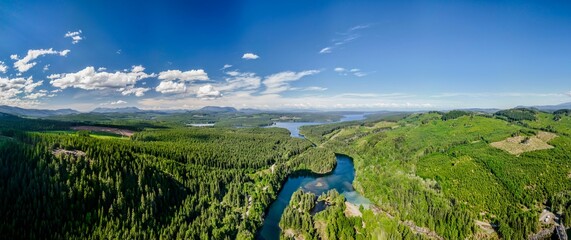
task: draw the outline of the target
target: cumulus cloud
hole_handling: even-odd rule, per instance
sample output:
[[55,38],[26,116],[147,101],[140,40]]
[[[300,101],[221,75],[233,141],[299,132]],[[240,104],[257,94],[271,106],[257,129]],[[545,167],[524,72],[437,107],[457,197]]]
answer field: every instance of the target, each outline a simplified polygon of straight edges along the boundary
[[163,81],[154,89],[158,92],[165,94],[171,94],[182,93],[186,92],[187,88],[185,83],[179,83],[172,81]]
[[45,91],[34,92],[37,87],[42,85],[43,81],[34,82],[32,77],[26,78],[12,78],[14,79],[0,77],[0,104],[17,105],[23,106],[24,105],[33,105],[38,103],[36,102],[31,102],[27,100],[23,100],[23,98],[28,99],[36,99],[41,97],[46,96]]
[[244,54],[243,54],[242,58],[245,59],[250,60],[254,60],[259,58],[259,56],[253,53],[246,53]]
[[53,74],[47,77],[51,79],[50,83],[54,86],[61,89],[71,88],[78,88],[87,90],[120,89],[132,88],[135,84],[139,80],[156,76],[155,74],[147,74],[140,69],[145,69],[140,66],[134,66],[131,71],[118,71],[114,72],[96,71],[93,66],[89,66],[84,69],[74,73]]
[[133,93],[136,97],[140,97],[144,96],[145,92],[149,91],[151,89],[149,88],[144,88],[138,87],[140,88],[132,87],[129,87],[125,88],[121,88],[117,91],[120,91],[123,96],[133,95]]
[[51,48],[49,49],[28,50],[27,55],[19,60],[19,56],[14,54],[10,56],[12,60],[17,60],[14,64],[14,68],[16,68],[20,73],[25,72],[34,67],[37,63],[32,61],[34,60],[41,56],[46,55],[55,55],[66,56],[70,51],[71,50],[56,51]]
[[261,93],[266,94],[273,94],[280,93],[285,91],[290,90],[291,87],[289,83],[300,79],[306,76],[312,75],[316,74],[320,72],[319,70],[306,70],[308,71],[297,72],[287,71],[278,73],[268,76],[264,79],[263,83],[266,88],[267,89]]
[[224,69],[230,68],[233,66],[229,64],[225,64],[221,69],[222,70],[226,70]]
[[165,81],[172,81],[176,80],[189,81],[204,81],[209,80],[209,78],[206,72],[202,69],[201,69],[196,70],[183,71],[177,70],[171,70],[160,72],[159,75],[158,79]]
[[196,93],[197,97],[204,99],[211,99],[216,98],[221,96],[221,95],[220,91],[216,90],[213,85],[208,84],[207,85],[201,86]]
[[68,31],[64,36],[64,38],[71,38],[72,40],[72,44],[75,44],[82,40],[83,40],[82,35],[81,37],[82,31],[80,30],[72,32],[70,31]]
[[29,99],[35,99],[33,100],[43,97],[44,97],[48,94],[41,92],[37,92],[35,93],[29,94],[25,96],[24,97],[24,98]]
[[3,61],[0,61],[0,72],[2,73],[6,73],[6,72],[8,68]]

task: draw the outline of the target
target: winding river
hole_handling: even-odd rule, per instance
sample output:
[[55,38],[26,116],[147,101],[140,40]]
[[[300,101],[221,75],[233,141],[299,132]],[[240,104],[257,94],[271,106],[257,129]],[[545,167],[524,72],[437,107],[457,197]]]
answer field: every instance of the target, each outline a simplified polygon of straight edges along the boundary
[[[343,155],[336,155],[337,164],[334,170],[330,173],[323,175],[313,174],[301,176],[289,176],[279,193],[276,200],[272,203],[267,211],[262,228],[258,234],[258,239],[270,240],[279,239],[281,230],[278,225],[282,215],[290,200],[294,192],[300,188],[306,191],[319,195],[332,189],[336,189],[340,193],[345,196],[347,201],[356,205],[362,205],[366,208],[369,208],[370,201],[355,191],[352,185],[355,175],[353,163],[350,157]],[[276,123],[273,127],[281,127],[289,129],[292,137],[304,138],[299,133],[299,127],[306,125],[324,124],[322,123],[309,122],[305,123]],[[350,121],[363,119],[364,115],[345,115],[340,121]]]

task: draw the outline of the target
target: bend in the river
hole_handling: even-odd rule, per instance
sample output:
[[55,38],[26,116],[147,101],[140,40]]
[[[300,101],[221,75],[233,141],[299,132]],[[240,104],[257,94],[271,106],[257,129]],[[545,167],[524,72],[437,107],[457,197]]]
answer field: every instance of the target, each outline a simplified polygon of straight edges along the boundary
[[[281,230],[279,227],[279,221],[294,192],[300,188],[306,191],[319,195],[332,189],[336,189],[340,194],[344,195],[347,201],[356,205],[362,205],[367,208],[371,202],[355,191],[352,185],[355,175],[352,159],[349,156],[336,154],[337,164],[333,171],[324,175],[312,174],[301,176],[295,175],[290,175],[281,189],[276,199],[270,206],[267,211],[262,228],[258,234],[258,239],[270,240],[279,238]],[[283,127],[290,130],[292,137],[304,138],[299,133],[299,127],[306,125],[314,125],[323,123],[276,123],[275,127]],[[365,115],[347,115],[340,121],[350,121],[363,119]]]

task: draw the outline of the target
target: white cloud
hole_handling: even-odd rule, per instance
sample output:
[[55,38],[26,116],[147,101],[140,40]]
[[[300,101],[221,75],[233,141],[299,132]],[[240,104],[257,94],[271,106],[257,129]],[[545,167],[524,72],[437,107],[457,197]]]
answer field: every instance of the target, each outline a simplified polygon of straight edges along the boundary
[[24,98],[29,99],[37,99],[43,97],[47,96],[46,95],[46,94],[41,92],[37,92],[35,93],[29,94],[25,96],[24,97]]
[[233,66],[229,64],[225,64],[221,69],[222,70],[226,70],[224,69],[230,68]]
[[231,76],[237,76],[241,73],[237,71],[230,71],[225,73],[228,75]]
[[8,68],[3,61],[0,61],[0,72],[2,73],[6,73],[6,72]]
[[357,25],[347,30],[346,32],[342,33],[338,33],[338,35],[344,36],[340,39],[333,39],[331,45],[323,48],[319,51],[320,54],[324,54],[331,53],[334,49],[346,44],[361,37],[357,32],[363,29],[369,28],[371,26],[369,25]]
[[141,65],[136,65],[138,66],[132,66],[132,68],[131,72],[135,73],[142,72],[146,69]]
[[125,88],[122,88],[117,91],[121,91],[121,94],[125,96],[132,95],[133,93],[136,97],[140,97],[144,96],[145,92],[149,91],[151,89],[149,88],[142,88],[129,87]]
[[250,60],[254,60],[259,58],[259,56],[253,53],[246,53],[244,54],[243,54],[242,58],[245,59]]
[[245,90],[253,90],[258,89],[261,85],[261,78],[254,73],[247,72],[243,73],[236,71],[227,72],[228,75],[232,77],[226,78],[226,82],[221,84],[215,85],[218,89],[224,92],[228,91]]
[[[147,74],[141,71],[137,72],[125,72],[117,71],[113,73],[101,71],[97,72],[93,66],[89,66],[75,73],[52,74],[48,78],[53,79],[49,82],[55,87],[65,89],[70,87],[88,90],[119,89],[124,88],[133,87],[136,82],[142,79],[157,76],[154,74]],[[139,70],[135,66],[132,70]]]
[[216,98],[221,96],[221,95],[220,91],[216,90],[215,89],[212,85],[208,84],[207,85],[201,86],[196,93],[197,97],[204,99],[211,99]]
[[300,90],[305,91],[324,91],[328,89],[324,87],[315,86],[311,86],[309,87],[303,88]]
[[50,64],[46,64],[45,66],[44,64],[43,71],[48,71],[49,70]]
[[77,43],[83,39],[83,37],[79,35],[83,32],[80,30],[74,32],[68,31],[64,36],[64,38],[71,38],[72,40],[72,44],[76,44]]
[[365,24],[367,25],[358,25],[353,27],[348,30],[350,31],[354,31],[356,30],[369,28],[371,25],[369,24]]
[[262,94],[274,94],[286,91],[291,88],[289,84],[290,82],[298,80],[306,76],[312,75],[316,74],[320,72],[319,70],[310,70],[306,71],[298,72],[287,71],[278,73],[268,76],[264,79],[263,83],[267,89]]
[[186,84],[182,83],[177,83],[173,81],[163,81],[154,89],[158,92],[165,94],[169,94],[182,93],[186,92],[187,89]]
[[352,75],[358,77],[363,77],[368,75],[368,73],[362,72],[360,69],[354,68],[348,70],[348,69],[341,67],[337,67],[333,70],[338,73],[339,73],[339,75],[345,76]]
[[11,55],[11,59],[16,60],[18,60],[14,63],[14,67],[20,72],[25,72],[27,71],[37,64],[37,63],[32,61],[34,60],[41,56],[46,55],[52,55],[56,54],[62,56],[66,56],[70,51],[71,50],[55,51],[51,48],[49,49],[28,50],[27,55],[21,59],[19,59],[18,55]]
[[332,51],[332,47],[324,47],[326,48],[322,48],[319,52],[320,54],[331,53]]
[[[46,95],[43,91],[34,92],[38,86],[42,85],[43,81],[34,82],[32,77],[26,78],[12,78],[14,79],[0,77],[0,104],[12,105],[25,106],[34,105],[38,103],[35,99],[42,97]],[[28,99],[30,100],[23,100]]]
[[128,102],[121,100],[116,100],[118,101],[114,101],[109,104],[111,105],[118,105],[125,104]]
[[197,69],[199,70],[191,70],[183,72],[179,70],[171,70],[160,72],[159,75],[158,79],[165,81],[172,81],[176,80],[189,81],[204,81],[209,80],[209,78],[206,72],[202,69]]
[[571,91],[567,92],[564,94],[571,97]]

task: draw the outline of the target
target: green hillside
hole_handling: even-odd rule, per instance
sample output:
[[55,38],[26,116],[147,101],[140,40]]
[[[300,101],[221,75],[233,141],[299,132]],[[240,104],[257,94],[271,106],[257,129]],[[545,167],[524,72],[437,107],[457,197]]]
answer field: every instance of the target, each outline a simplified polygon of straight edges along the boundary
[[[417,226],[432,231],[445,239],[486,238],[524,239],[543,228],[551,227],[539,222],[539,215],[546,208],[561,216],[567,226],[571,225],[571,154],[571,117],[565,114],[552,114],[518,109],[514,112],[506,111],[495,116],[475,114],[456,113],[450,114],[434,113],[414,114],[396,122],[375,122],[335,125],[310,126],[303,128],[303,135],[335,151],[350,155],[355,159],[356,179],[354,184],[360,192],[374,202],[378,209],[364,212],[363,221],[369,238],[383,236],[389,238],[412,237],[403,235],[403,226],[414,230]],[[552,133],[557,136],[546,142],[550,149],[525,152],[515,156],[490,144],[516,136],[522,139],[539,139]],[[513,145],[527,147],[523,140]],[[417,231],[416,237],[430,237]]]

